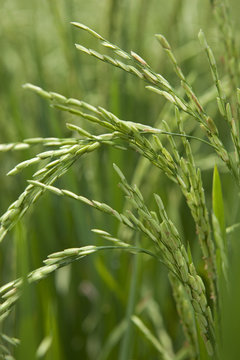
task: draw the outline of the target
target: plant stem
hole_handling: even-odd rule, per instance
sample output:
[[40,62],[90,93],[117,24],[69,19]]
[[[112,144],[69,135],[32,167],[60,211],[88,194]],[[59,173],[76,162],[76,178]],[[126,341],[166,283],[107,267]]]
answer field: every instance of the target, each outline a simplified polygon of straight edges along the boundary
[[[137,289],[137,281],[140,269],[140,259],[138,255],[137,255],[133,257],[132,265],[133,265],[131,280],[129,296],[128,301],[126,312],[126,315],[127,327],[123,337],[119,353],[119,360],[123,360],[130,359],[131,357],[132,348],[133,326],[131,318],[134,313],[134,309],[135,305]],[[136,236],[135,245],[137,246],[139,238],[139,234],[137,232]]]

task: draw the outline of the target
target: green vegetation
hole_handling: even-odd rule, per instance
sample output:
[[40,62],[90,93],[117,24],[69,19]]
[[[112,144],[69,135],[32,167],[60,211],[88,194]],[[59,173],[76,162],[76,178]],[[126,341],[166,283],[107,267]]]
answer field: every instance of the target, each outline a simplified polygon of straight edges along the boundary
[[0,160],[1,166],[0,269],[1,273],[0,296],[0,356],[4,359],[95,359],[100,360],[115,359],[214,360],[237,359],[239,351],[239,261],[240,247],[238,239],[239,228],[240,146],[239,132],[240,112],[240,77],[238,35],[234,25],[239,1],[213,0],[196,1],[178,0],[170,2],[149,0],[88,2],[71,0],[34,2],[11,0],[3,4],[1,12],[2,54],[1,61]]

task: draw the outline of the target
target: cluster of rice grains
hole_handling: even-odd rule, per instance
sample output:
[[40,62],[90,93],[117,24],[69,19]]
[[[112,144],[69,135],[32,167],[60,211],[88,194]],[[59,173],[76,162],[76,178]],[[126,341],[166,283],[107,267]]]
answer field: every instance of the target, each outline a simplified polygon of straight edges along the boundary
[[[96,251],[118,249],[136,253],[145,253],[159,260],[167,267],[175,301],[186,339],[189,357],[196,360],[199,356],[200,333],[206,350],[210,357],[218,355],[214,317],[219,309],[218,295],[219,287],[219,274],[216,263],[216,248],[220,247],[222,258],[227,263],[226,249],[221,246],[221,233],[217,231],[219,224],[216,216],[213,221],[214,233],[219,238],[215,243],[212,237],[212,227],[206,204],[200,169],[196,166],[190,143],[191,137],[184,132],[182,117],[187,116],[197,122],[208,139],[197,139],[209,145],[223,161],[239,187],[240,183],[240,144],[237,124],[234,118],[238,116],[240,100],[240,90],[235,87],[239,79],[239,71],[236,71],[236,47],[232,36],[230,24],[224,25],[223,17],[226,11],[219,5],[220,1],[213,2],[220,29],[225,39],[231,38],[226,43],[230,65],[227,69],[234,89],[232,99],[227,99],[219,76],[215,59],[202,31],[199,34],[200,42],[206,52],[216,89],[217,96],[216,100],[220,113],[228,125],[234,151],[233,158],[220,139],[216,123],[206,112],[198,97],[192,89],[178,63],[167,40],[161,34],[155,36],[165,50],[181,83],[182,89],[186,96],[180,95],[164,77],[153,70],[147,62],[134,52],[129,53],[111,43],[93,30],[84,25],[74,22],[74,26],[87,32],[98,40],[102,46],[112,51],[113,57],[100,53],[77,44],[77,49],[104,62],[119,68],[137,77],[147,83],[146,88],[166,98],[175,108],[176,125],[178,129],[177,133],[172,133],[167,123],[163,121],[160,129],[136,122],[124,121],[102,107],[96,107],[81,100],[69,98],[54,92],[49,92],[31,84],[23,85],[50,102],[53,107],[80,117],[108,130],[103,135],[95,135],[76,125],[67,124],[67,128],[73,132],[73,136],[68,138],[38,138],[26,139],[21,142],[0,145],[0,151],[19,150],[33,147],[38,144],[53,149],[42,152],[30,159],[18,164],[7,175],[14,175],[30,165],[36,164],[40,167],[34,174],[25,190],[0,219],[0,237],[1,241],[43,192],[49,191],[59,196],[67,196],[114,217],[132,232],[140,232],[154,244],[154,252],[117,238],[102,230],[92,230],[106,240],[111,241],[114,245],[102,246],[91,246],[69,249],[49,255],[44,266],[30,273],[26,279],[30,283],[41,280],[57,269]],[[168,178],[179,186],[193,217],[205,267],[210,295],[207,294],[205,286],[193,263],[190,248],[187,248],[177,229],[169,217],[159,195],[154,194],[159,213],[149,210],[139,189],[129,184],[120,169],[114,164],[114,168],[120,178],[120,186],[133,209],[120,213],[106,204],[80,196],[68,190],[56,188],[53,183],[67,172],[69,168],[85,154],[96,150],[101,146],[113,146],[120,150],[133,149],[161,170]],[[0,292],[2,299],[0,307],[0,315],[5,318],[20,296],[23,279],[18,279],[1,287]],[[180,155],[175,140],[176,135],[181,138],[185,154]],[[161,143],[160,136],[168,136],[170,151]],[[159,351],[164,359],[172,359],[163,345]],[[234,113],[231,109],[231,101],[235,104]],[[142,328],[138,319],[134,318],[136,323]]]

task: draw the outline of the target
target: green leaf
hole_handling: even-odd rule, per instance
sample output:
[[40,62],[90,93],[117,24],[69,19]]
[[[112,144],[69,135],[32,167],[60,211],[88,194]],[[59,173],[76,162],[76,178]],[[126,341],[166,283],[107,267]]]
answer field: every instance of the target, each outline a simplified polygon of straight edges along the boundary
[[215,166],[213,176],[212,196],[212,205],[213,211],[219,223],[223,238],[224,238],[225,234],[225,225],[224,208],[222,192],[221,182],[217,167],[215,164]]
[[[216,251],[217,271],[220,279],[222,274],[227,281],[227,275],[226,270],[228,266],[228,261],[226,239],[226,233],[224,213],[223,197],[222,194],[221,183],[218,171],[216,165],[215,165],[213,177],[212,201],[213,212],[212,215],[212,220],[213,232],[217,248]],[[221,283],[219,283],[219,287],[221,287]]]
[[131,319],[132,319],[133,322],[138,328],[142,333],[147,340],[152,344],[161,355],[164,354],[165,354],[165,350],[161,343],[159,341],[146,326],[138,316],[133,315]]

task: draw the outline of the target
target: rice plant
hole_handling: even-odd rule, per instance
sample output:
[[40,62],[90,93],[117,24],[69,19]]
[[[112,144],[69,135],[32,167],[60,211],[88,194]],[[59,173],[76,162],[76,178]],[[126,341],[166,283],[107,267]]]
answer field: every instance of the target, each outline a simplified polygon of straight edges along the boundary
[[[128,298],[100,260],[98,267],[99,272],[110,288],[124,305],[125,314],[101,345],[88,352],[89,358],[109,359],[116,355],[120,360],[149,358],[169,360],[192,359],[236,359],[238,318],[235,314],[239,293],[236,284],[239,271],[234,255],[239,253],[238,246],[231,240],[238,233],[239,223],[232,218],[228,227],[224,212],[224,195],[229,190],[221,185],[222,172],[228,178],[234,193],[233,203],[237,210],[240,182],[240,155],[239,122],[240,91],[238,87],[240,74],[238,47],[229,6],[225,0],[211,1],[212,14],[223,44],[225,65],[224,75],[220,75],[219,65],[203,31],[198,31],[202,61],[207,61],[212,78],[212,90],[207,94],[201,96],[192,84],[191,74],[185,72],[172,46],[161,33],[154,36],[168,58],[172,69],[176,76],[174,80],[157,71],[153,65],[136,52],[123,49],[88,26],[75,21],[71,23],[75,30],[88,35],[97,50],[76,43],[76,50],[98,62],[121,71],[143,88],[156,103],[160,101],[167,119],[139,119],[133,112],[131,121],[123,119],[104,107],[81,99],[72,98],[29,83],[23,85],[24,91],[31,91],[47,102],[56,114],[67,119],[65,136],[30,137],[0,145],[0,152],[26,152],[30,158],[17,163],[6,175],[26,179],[26,188],[0,217],[0,240],[2,244],[9,241],[9,234],[14,233],[19,264],[16,279],[3,282],[0,289],[1,357],[5,359],[24,358],[65,358],[63,350],[59,344],[61,336],[53,310],[42,307],[46,319],[40,344],[38,335],[30,345],[24,338],[16,339],[13,324],[19,320],[23,328],[27,326],[21,316],[24,307],[30,307],[34,283],[44,284],[38,296],[43,296],[43,302],[53,298],[50,282],[54,275],[58,290],[68,296],[61,279],[57,274],[67,276],[74,263],[79,263],[79,269],[84,258],[94,257],[101,253],[106,254],[104,260],[112,258],[109,254],[130,253],[133,259],[130,275]],[[58,244],[57,251],[48,254],[42,265],[29,272],[28,243],[26,219],[34,217],[40,202],[44,205],[47,193],[50,198],[61,197],[54,214],[49,211],[48,216],[58,216],[58,209],[65,206],[66,198],[74,208],[76,226],[84,227],[87,222],[87,208],[101,216],[92,232],[97,239],[97,244],[93,242],[94,237],[87,235],[91,241],[80,247],[78,242],[65,249]],[[88,171],[96,172],[93,155],[101,151],[111,153],[113,158],[112,170],[118,178],[119,186],[113,190],[125,199],[118,208],[113,207],[111,199],[92,199],[82,187],[74,186],[78,191],[63,186],[62,179],[83,163],[84,178],[87,183],[90,176]],[[144,289],[144,283],[139,285],[140,274],[144,274],[144,266],[158,263],[167,285],[162,285],[151,272],[148,285],[152,291],[166,287],[164,301],[150,294],[143,303],[137,300],[138,288]],[[158,188],[151,179],[151,168],[160,179],[164,177],[176,195],[183,199],[185,216],[195,229],[189,236],[173,215],[176,205],[168,192]],[[198,160],[202,152],[210,161],[209,167],[212,178],[212,191],[208,190],[204,182],[204,163]],[[136,165],[132,180],[128,173],[128,160],[134,153]],[[164,302],[169,302],[174,308],[165,315],[160,309]],[[105,169],[96,173],[98,185],[102,184]],[[121,264],[122,258],[118,256],[123,279],[129,276]],[[85,290],[90,298],[94,290],[88,286]],[[138,339],[143,338],[147,346],[142,345]],[[91,329],[93,319],[86,325]],[[50,222],[53,237],[54,224]],[[93,349],[97,340],[91,342]],[[33,167],[33,174],[27,171]],[[69,290],[68,279],[65,284]],[[29,174],[27,178],[21,172]],[[31,329],[26,331],[28,337]],[[34,96],[29,92],[28,97]]]

